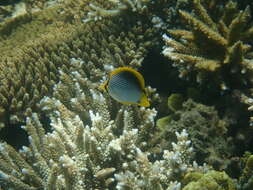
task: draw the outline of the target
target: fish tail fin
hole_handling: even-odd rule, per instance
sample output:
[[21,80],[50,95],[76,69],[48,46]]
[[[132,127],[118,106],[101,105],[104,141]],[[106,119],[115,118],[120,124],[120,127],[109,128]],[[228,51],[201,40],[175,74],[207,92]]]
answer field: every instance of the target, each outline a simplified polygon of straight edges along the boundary
[[139,105],[145,107],[149,107],[150,105],[149,101],[146,95],[147,94],[143,94],[143,95],[140,101]]

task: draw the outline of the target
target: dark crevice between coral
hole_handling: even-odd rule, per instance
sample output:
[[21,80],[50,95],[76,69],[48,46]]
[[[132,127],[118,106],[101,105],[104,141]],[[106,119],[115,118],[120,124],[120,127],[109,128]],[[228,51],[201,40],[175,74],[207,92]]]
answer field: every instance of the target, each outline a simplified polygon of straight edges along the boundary
[[177,68],[173,67],[173,62],[164,57],[161,53],[161,48],[157,47],[153,47],[148,53],[143,62],[142,66],[139,70],[143,75],[145,80],[146,86],[150,86],[157,89],[157,91],[162,98],[166,99],[173,93],[178,93],[182,95],[186,99],[191,98],[195,101],[207,105],[212,106],[216,104],[217,100],[223,99],[226,94],[231,93],[230,91],[224,91],[221,93],[220,89],[215,82],[213,84],[213,75],[206,75],[207,80],[204,81],[204,85],[197,83],[195,79],[196,76],[189,75],[187,79],[179,78],[179,73]]
[[19,149],[23,146],[29,146],[28,135],[25,130],[21,128],[21,125],[23,124],[9,124],[8,127],[4,127],[0,132],[0,137],[1,141],[5,141],[6,142],[10,145],[14,147],[14,148],[18,150]]
[[[26,124],[25,122],[21,123],[21,122],[14,124],[13,124],[9,121],[8,121],[5,127],[0,130],[0,141],[1,141],[5,142],[13,147],[17,150],[21,149],[23,145],[24,146],[28,146],[30,144],[28,139],[28,135],[26,131],[23,128],[22,130],[22,126],[25,126]],[[50,124],[50,118],[45,115],[46,114],[41,113],[40,116],[40,122],[45,130],[46,134],[48,132],[52,132],[52,130]]]
[[240,10],[244,10],[247,6],[249,6],[251,11],[251,16],[253,12],[253,4],[252,0],[245,0],[241,1],[237,0],[240,1],[238,3],[238,7]]
[[195,89],[195,92],[199,95],[196,95],[194,100],[200,103],[207,105],[214,105],[217,100],[223,97],[228,94],[232,94],[232,91],[228,90],[221,91],[219,86],[213,82],[216,76],[212,74],[208,74],[205,76],[206,80],[202,82],[205,84],[200,84],[196,82],[195,78],[196,76],[189,75],[187,79],[183,79],[179,78],[179,74],[178,69],[173,67],[173,62],[164,57],[161,53],[161,48],[153,47],[148,53],[143,62],[142,66],[139,70],[143,75],[145,80],[146,86],[151,86],[152,88],[156,88],[158,93],[162,96],[168,97],[171,93],[177,93],[181,94],[185,97],[188,98],[189,95],[192,96],[192,94],[189,94],[189,90]]
[[50,124],[51,123],[51,119],[44,113],[41,113],[40,116],[40,122],[42,125],[46,133],[51,132],[52,132],[52,128]]
[[161,53],[161,49],[159,48],[154,47],[149,51],[142,64],[142,66],[139,70],[142,74],[144,77],[146,85],[156,89],[159,94],[167,96],[172,93],[185,93],[185,90],[186,82],[178,77],[179,75],[177,69],[172,67],[172,63],[169,63],[167,58],[164,57]]
[[155,107],[159,111],[156,118],[164,117],[168,114],[167,103],[167,98],[173,93],[178,93],[183,95],[184,96],[186,94],[187,90],[187,85],[188,81],[183,80],[179,78],[179,74],[177,70],[177,69],[172,66],[173,63],[168,61],[161,53],[162,50],[160,45],[156,47],[152,47],[149,51],[146,57],[145,57],[141,67],[140,66],[139,71],[143,76],[145,80],[145,85],[156,89],[158,94],[159,94],[162,101],[161,103],[157,104],[153,102],[151,102],[151,107]]
[[224,64],[219,73],[218,74],[222,76],[222,78],[226,85],[229,89],[231,91],[235,89],[240,89],[238,90],[244,91],[251,88],[252,87],[252,83],[250,82],[251,78],[251,77],[247,75],[251,75],[251,73],[246,73],[242,74],[243,68],[242,66],[237,63],[233,63],[235,64],[233,65]]
[[15,4],[22,1],[23,0],[3,0],[5,1],[0,1],[0,6],[14,5]]

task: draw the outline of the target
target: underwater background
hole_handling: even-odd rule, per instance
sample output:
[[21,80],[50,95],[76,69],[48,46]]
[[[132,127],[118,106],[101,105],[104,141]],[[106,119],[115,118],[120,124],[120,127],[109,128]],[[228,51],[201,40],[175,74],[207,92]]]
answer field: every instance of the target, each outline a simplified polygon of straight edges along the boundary
[[[98,190],[247,190],[253,190],[253,49],[253,2],[249,0],[0,0],[0,7],[0,190]],[[107,80],[110,73],[120,67],[129,67],[139,72],[144,78],[150,106],[126,105],[116,101],[107,93],[100,90],[99,86]],[[131,91],[126,90],[125,94],[131,96]]]

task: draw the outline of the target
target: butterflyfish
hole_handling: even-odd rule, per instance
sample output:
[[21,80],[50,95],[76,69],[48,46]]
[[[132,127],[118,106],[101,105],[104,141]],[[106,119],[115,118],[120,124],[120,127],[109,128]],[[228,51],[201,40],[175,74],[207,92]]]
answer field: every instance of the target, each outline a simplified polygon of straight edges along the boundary
[[131,68],[127,67],[120,67],[116,69],[109,73],[108,79],[101,85],[100,84],[100,89],[101,89],[106,92],[114,99],[122,104],[133,105],[133,104],[141,106],[148,107],[150,104],[147,97],[145,89],[145,84],[143,76],[137,71]]

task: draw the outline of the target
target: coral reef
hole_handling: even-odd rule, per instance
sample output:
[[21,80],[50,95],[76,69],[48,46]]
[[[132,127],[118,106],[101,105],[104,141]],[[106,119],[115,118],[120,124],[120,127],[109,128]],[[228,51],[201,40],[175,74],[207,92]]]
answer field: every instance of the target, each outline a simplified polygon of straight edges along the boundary
[[210,10],[202,5],[200,0],[192,0],[195,15],[194,15],[182,10],[178,10],[180,15],[190,28],[189,30],[177,29],[168,30],[168,35],[164,34],[163,38],[166,44],[163,53],[165,56],[174,61],[174,66],[178,68],[181,77],[189,77],[189,75],[195,75],[198,82],[203,83],[212,79],[211,83],[216,83],[221,89],[225,90],[231,88],[236,88],[252,84],[252,56],[251,45],[253,33],[251,22],[251,15],[249,6],[242,11],[238,10],[236,2],[230,1],[224,6],[222,15],[214,12],[219,10],[213,7]]
[[[248,111],[251,112],[253,111],[253,97],[252,99],[253,94],[253,90],[252,88],[248,90],[248,93],[244,93],[240,91],[236,91],[237,98],[238,96],[240,100],[240,101],[248,106]],[[250,119],[250,126],[253,126],[253,116],[251,116]]]
[[[193,171],[204,173],[209,170],[207,166],[198,166],[196,162],[191,162],[194,153],[186,129],[176,133],[177,139],[177,143],[172,143],[172,150],[164,150],[162,157],[154,155],[150,158],[148,139],[152,138],[152,132],[155,128],[154,118],[156,114],[155,110],[141,108],[141,110],[132,107],[122,106],[112,120],[109,104],[106,99],[101,93],[94,89],[89,90],[81,88],[84,81],[77,70],[70,75],[68,81],[60,81],[55,88],[55,96],[61,97],[61,90],[68,84],[73,84],[71,89],[66,90],[74,96],[64,103],[54,98],[44,98],[40,104],[42,110],[50,116],[52,132],[46,133],[40,120],[36,113],[31,113],[23,127],[29,135],[30,146],[22,148],[18,153],[12,147],[5,143],[1,143],[0,150],[0,177],[1,187],[6,188],[31,190],[36,189],[115,189],[163,189],[163,187],[178,188],[182,187],[179,181],[187,172]],[[64,104],[70,106],[72,110],[79,110],[78,114],[69,110]],[[88,99],[89,104],[82,105],[82,102],[87,102]],[[86,81],[86,88],[90,81]]]
[[[4,124],[23,122],[25,117],[30,110],[39,112],[36,103],[46,95],[52,94],[52,88],[59,80],[59,69],[67,72],[70,70],[69,63],[72,58],[81,58],[87,63],[88,77],[95,82],[94,78],[99,80],[104,71],[104,66],[110,64],[116,66],[131,65],[133,66],[140,65],[147,47],[151,44],[152,29],[148,29],[145,24],[140,25],[135,18],[102,20],[98,22],[83,23],[82,18],[89,10],[87,5],[88,1],[67,1],[64,3],[55,5],[42,10],[38,10],[25,15],[26,19],[21,19],[21,22],[13,21],[16,26],[10,25],[6,26],[6,23],[0,30],[2,31],[1,48],[3,55],[0,60],[0,77],[1,81],[0,96],[0,120],[3,128]],[[92,72],[96,72],[93,76]],[[107,5],[110,2],[103,4]],[[72,7],[71,11],[69,7]],[[101,3],[101,1],[96,2]]]
[[1,24],[8,19],[12,18],[12,19],[16,17],[20,16],[26,13],[26,8],[25,3],[21,2],[19,1],[21,0],[17,0],[13,1],[4,1],[0,2],[0,24]]
[[[123,0],[49,0],[25,0],[2,8],[0,3],[0,40],[1,44],[0,71],[0,129],[8,125],[0,133],[17,125],[28,137],[29,144],[18,150],[12,147],[8,140],[0,139],[0,189],[27,190],[108,189],[127,190],[131,189],[164,190],[190,190],[195,189],[252,190],[252,153],[242,153],[252,150],[252,130],[248,126],[249,112],[244,104],[237,105],[239,101],[249,105],[249,111],[253,110],[252,92],[249,88],[252,83],[252,23],[250,1],[239,2],[228,0],[220,1],[212,0]],[[166,58],[153,56],[153,52],[160,54],[164,40],[166,44],[162,53],[171,59],[173,68],[168,72],[171,76],[169,81],[165,81],[164,85],[169,84],[168,91],[162,92],[150,87],[146,89],[151,105],[149,109],[143,107],[122,105],[100,91],[99,86],[106,78],[107,74],[118,67],[129,66],[142,72],[145,65],[154,62],[158,68]],[[201,93],[212,84],[218,85],[219,98],[214,97],[205,105],[207,96]],[[174,79],[179,81],[177,69],[181,77],[187,78],[179,88],[173,88]],[[179,29],[182,25],[177,17],[178,12],[181,16],[181,20],[186,21],[185,30]],[[160,78],[160,73],[152,73],[152,78]],[[195,84],[195,76],[200,83]]]
[[[211,165],[216,169],[225,169],[230,162],[230,158],[233,154],[235,146],[232,139],[227,135],[227,131],[230,123],[229,119],[224,118],[222,119],[219,117],[217,111],[212,107],[207,106],[197,103],[190,99],[189,99],[183,103],[181,109],[177,110],[169,115],[161,118],[157,120],[157,126],[160,131],[154,140],[154,143],[158,142],[161,149],[170,147],[170,144],[175,138],[174,132],[178,130],[186,129],[191,137],[194,150],[196,154],[195,158],[198,163],[207,163]],[[168,107],[176,107],[171,105]],[[171,99],[169,98],[169,104]],[[181,105],[179,104],[177,107]]]
[[88,13],[88,18],[83,21],[85,22],[94,21],[99,20],[106,17],[114,17],[123,14],[123,13],[128,11],[133,12],[143,13],[143,12],[147,11],[147,7],[148,3],[151,3],[151,0],[110,0],[110,2],[114,5],[110,7],[116,7],[113,9],[107,9],[97,6],[92,3],[89,5],[91,8],[93,10]]
[[242,174],[239,179],[239,189],[242,190],[249,190],[253,188],[253,155],[248,152],[247,151],[242,159],[243,170]]
[[195,173],[190,173],[186,175],[185,180],[186,181],[191,181],[181,190],[217,190],[215,189],[224,190],[235,190],[237,189],[235,184],[234,181],[224,172],[210,171],[205,174]]

